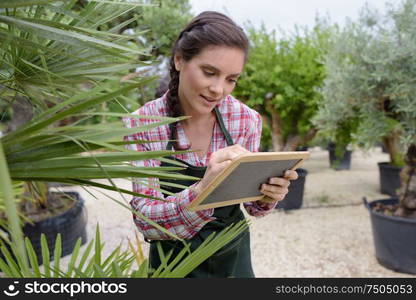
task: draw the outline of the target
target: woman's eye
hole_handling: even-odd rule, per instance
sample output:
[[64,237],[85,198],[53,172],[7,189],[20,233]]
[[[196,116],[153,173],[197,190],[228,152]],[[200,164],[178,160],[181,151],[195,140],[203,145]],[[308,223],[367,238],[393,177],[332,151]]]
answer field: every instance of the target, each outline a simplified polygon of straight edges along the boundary
[[216,74],[214,72],[206,71],[204,71],[204,74],[207,76],[213,76]]

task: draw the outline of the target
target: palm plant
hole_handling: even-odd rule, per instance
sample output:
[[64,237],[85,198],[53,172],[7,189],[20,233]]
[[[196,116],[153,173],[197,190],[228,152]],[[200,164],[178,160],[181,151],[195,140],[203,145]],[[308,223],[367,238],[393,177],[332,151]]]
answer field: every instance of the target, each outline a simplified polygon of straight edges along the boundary
[[197,250],[191,253],[187,244],[171,263],[167,263],[171,257],[172,253],[164,253],[160,246],[161,265],[155,270],[149,268],[148,261],[144,256],[139,240],[136,236],[136,248],[129,240],[129,250],[123,250],[120,244],[107,257],[103,257],[103,250],[104,246],[101,242],[99,226],[96,227],[95,239],[91,240],[85,249],[81,250],[81,239],[77,240],[68,264],[64,265],[60,262],[61,242],[60,234],[57,237],[53,251],[55,258],[53,264],[49,258],[49,249],[45,236],[41,236],[41,244],[43,265],[40,266],[30,240],[25,237],[25,248],[29,262],[28,266],[24,267],[23,259],[19,258],[16,262],[10,252],[4,246],[1,249],[5,259],[0,259],[0,269],[6,277],[21,278],[27,277],[48,278],[128,278],[180,278],[184,277],[206,259],[217,251],[224,245],[224,241],[230,241],[245,230],[248,224],[243,220],[225,229],[216,236],[212,233]]
[[[45,238],[42,238],[42,254],[44,267],[41,273],[29,239],[23,240],[20,217],[15,198],[18,190],[13,191],[13,186],[31,182],[42,183],[53,181],[76,185],[102,188],[130,195],[145,196],[116,187],[112,179],[134,177],[139,179],[150,177],[159,178],[163,187],[163,179],[195,179],[171,172],[182,168],[180,164],[169,161],[178,167],[140,168],[131,166],[129,161],[147,159],[168,160],[163,156],[172,155],[171,151],[138,152],[127,150],[124,146],[130,142],[123,140],[123,136],[180,120],[176,118],[151,117],[157,122],[150,125],[132,129],[125,128],[121,122],[82,125],[80,121],[99,115],[122,117],[129,114],[96,112],[97,107],[109,101],[115,101],[153,80],[148,77],[137,77],[123,82],[119,79],[131,68],[136,68],[135,56],[145,53],[128,37],[114,33],[121,24],[102,32],[99,27],[140,4],[131,2],[115,1],[90,1],[81,10],[74,10],[77,1],[29,0],[15,0],[0,4],[0,95],[5,108],[3,115],[8,111],[13,119],[12,103],[27,103],[33,115],[17,128],[8,129],[0,138],[0,208],[4,210],[6,219],[3,234],[10,233],[10,245],[12,253],[3,245],[0,249],[6,259],[0,259],[0,269],[6,276],[17,277],[37,276],[42,277],[83,276],[150,276],[143,261],[138,270],[127,272],[133,260],[131,255],[116,249],[105,261],[101,263],[101,244],[98,230],[95,241],[95,251],[92,259],[87,262],[93,242],[89,243],[77,266],[74,261],[79,257],[80,241],[74,248],[71,261],[66,272],[60,269],[59,260],[61,247],[58,236],[54,250],[55,263],[52,274]],[[184,276],[205,259],[240,233],[247,225],[244,221],[219,235],[185,258],[185,252],[174,261],[175,265],[182,261],[174,270],[172,264],[156,272],[151,276]],[[174,238],[179,238],[133,210],[137,217],[142,218]],[[99,183],[95,179],[107,179],[109,183]],[[129,209],[126,204],[118,202]]]
[[[118,24],[104,32],[100,30],[105,24],[135,8],[138,4],[128,5],[108,4],[93,2],[87,3],[84,10],[79,10],[77,1],[14,1],[0,4],[0,21],[1,59],[0,86],[3,115],[9,114],[11,120],[6,128],[5,151],[13,151],[13,156],[20,151],[14,147],[8,150],[7,139],[17,142],[20,128],[31,119],[35,121],[45,117],[44,110],[56,106],[54,113],[62,109],[67,104],[61,99],[67,99],[77,94],[83,97],[78,91],[96,87],[97,95],[107,92],[101,87],[108,86],[110,82],[115,82],[126,70],[137,67],[139,63],[133,63],[138,55],[144,55],[144,50],[131,43],[129,36],[116,34]],[[24,180],[24,190],[32,196],[28,203],[35,208],[48,207],[51,196],[45,183],[32,180]],[[72,122],[82,117],[73,114],[49,125],[55,127]],[[23,139],[22,149],[30,145]],[[24,159],[20,164],[26,169]],[[13,157],[8,159],[14,161]]]

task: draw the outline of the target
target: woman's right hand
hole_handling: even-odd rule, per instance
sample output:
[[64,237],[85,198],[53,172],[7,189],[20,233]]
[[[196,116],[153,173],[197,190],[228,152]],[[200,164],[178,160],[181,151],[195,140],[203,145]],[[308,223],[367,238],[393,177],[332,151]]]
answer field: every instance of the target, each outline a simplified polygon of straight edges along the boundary
[[231,164],[232,160],[241,155],[250,151],[237,144],[223,148],[215,152],[211,155],[209,163],[206,171],[204,176],[195,188],[196,192],[199,193],[208,186],[211,181],[225,168],[230,164]]

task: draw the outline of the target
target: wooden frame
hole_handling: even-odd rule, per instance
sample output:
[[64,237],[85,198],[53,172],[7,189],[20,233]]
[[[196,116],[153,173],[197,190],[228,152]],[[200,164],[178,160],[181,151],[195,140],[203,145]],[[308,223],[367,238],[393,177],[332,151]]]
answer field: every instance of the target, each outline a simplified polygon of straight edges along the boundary
[[[261,184],[266,183],[268,178],[273,177],[282,177],[285,170],[290,169],[294,170],[301,166],[305,159],[309,158],[310,154],[306,151],[293,151],[291,152],[260,152],[244,154],[235,159],[230,165],[214,178],[207,188],[202,191],[188,206],[189,210],[194,211],[231,205],[246,202],[260,200],[265,197],[259,190]],[[224,200],[217,201],[219,198]]]

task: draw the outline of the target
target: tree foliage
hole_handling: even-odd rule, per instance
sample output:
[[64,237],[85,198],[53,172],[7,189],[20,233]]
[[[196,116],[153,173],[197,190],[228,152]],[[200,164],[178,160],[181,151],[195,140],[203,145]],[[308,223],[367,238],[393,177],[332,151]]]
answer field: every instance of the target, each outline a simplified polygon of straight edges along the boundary
[[[128,29],[133,30],[135,35],[138,35],[142,45],[150,49],[151,54],[155,59],[159,56],[170,57],[171,47],[178,34],[193,16],[190,11],[191,7],[188,0],[142,0],[143,5],[133,9],[129,13],[119,17],[115,22],[117,24],[122,24],[125,22],[124,26],[119,27],[119,34]],[[127,21],[132,19],[132,23]]]
[[[131,99],[134,99],[141,104],[154,99],[159,85],[168,74],[168,59],[171,54],[171,48],[178,34],[193,16],[190,11],[191,7],[188,0],[142,0],[143,5],[136,7],[127,13],[119,17],[110,24],[110,26],[118,25],[118,33],[126,32],[135,37],[137,42],[147,50],[145,55],[139,55],[139,60],[151,62],[151,66],[145,66],[134,70],[138,75],[141,72],[146,72],[150,75],[158,76],[160,80],[151,83],[139,90],[139,97],[132,95],[122,101],[129,109],[133,108]],[[121,112],[119,107],[110,104],[107,110]]]
[[138,23],[138,30],[147,30],[142,34],[146,40],[146,42],[152,46],[154,56],[162,55],[163,56],[170,57],[172,45],[179,33],[191,19],[192,15],[190,11],[191,7],[188,0],[160,0],[156,1],[150,1],[158,6],[154,7],[142,7],[141,17]]
[[382,139],[390,156],[391,162],[395,165],[405,165],[400,175],[401,179],[401,187],[399,192],[400,204],[397,214],[401,216],[411,216],[416,217],[416,176],[414,176],[416,167],[416,16],[416,0],[406,0],[397,6],[389,5],[386,13],[382,15],[371,9],[364,7],[357,22],[349,22],[344,29],[334,36],[333,45],[326,58],[327,77],[324,82],[323,91],[324,96],[319,104],[320,109],[315,121],[318,126],[329,134],[333,134],[339,130],[340,124],[354,120],[358,123],[354,131],[350,132],[353,143],[365,149],[369,148]]
[[366,7],[362,11],[358,21],[348,23],[343,30],[333,37],[333,45],[326,58],[327,77],[324,82],[323,91],[324,96],[319,104],[319,112],[315,120],[316,124],[329,135],[334,135],[344,123],[348,123],[354,120],[357,124],[350,133],[353,143],[366,149],[383,140],[390,155],[392,164],[403,165],[403,156],[406,152],[409,145],[415,142],[416,130],[416,87],[415,83],[416,73],[416,0],[404,1],[398,8],[391,5],[384,16]]
[[321,96],[317,89],[323,81],[325,72],[321,58],[327,46],[328,29],[322,24],[317,25],[312,31],[305,29],[301,32],[297,30],[293,36],[283,36],[278,39],[275,31],[268,32],[264,26],[257,29],[253,27],[248,28],[251,47],[245,70],[239,81],[235,91],[235,96],[260,112],[271,133],[273,147],[275,151],[284,150],[293,150],[300,145],[304,145],[314,137],[316,131],[311,121],[317,110],[317,103]]

